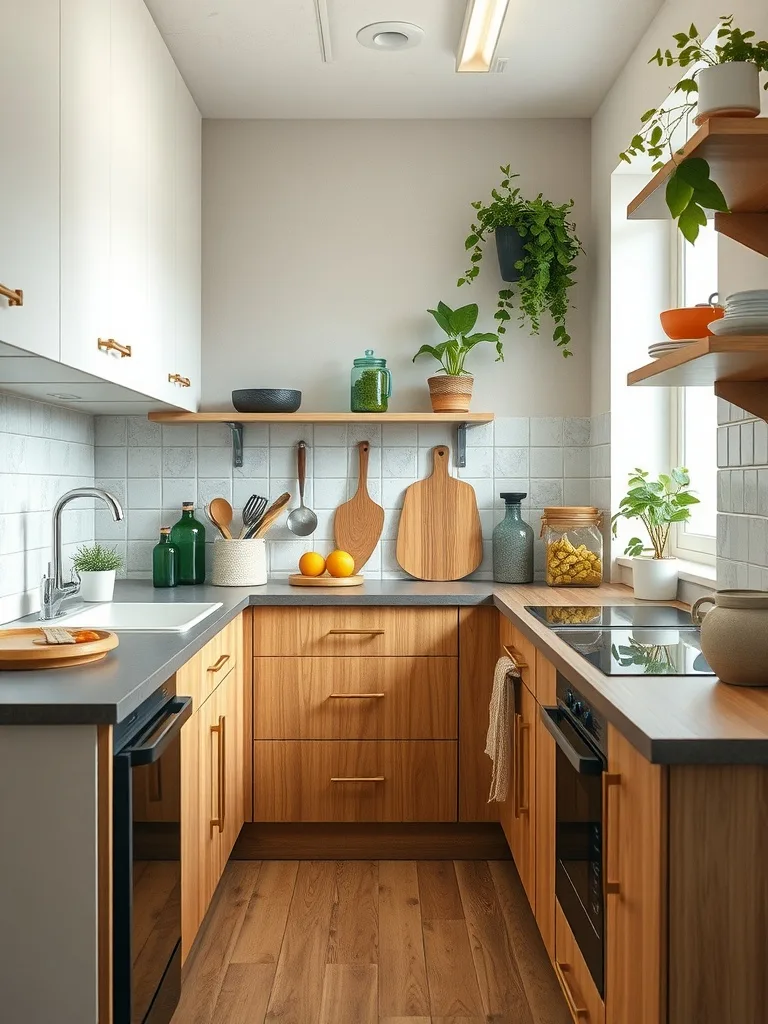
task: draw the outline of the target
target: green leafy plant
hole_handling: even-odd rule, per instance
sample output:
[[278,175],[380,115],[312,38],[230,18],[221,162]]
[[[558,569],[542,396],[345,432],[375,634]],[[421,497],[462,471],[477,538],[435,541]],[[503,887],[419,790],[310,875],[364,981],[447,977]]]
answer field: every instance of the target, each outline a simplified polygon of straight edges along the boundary
[[611,648],[613,656],[621,667],[637,666],[642,667],[645,673],[654,675],[677,674],[678,670],[675,664],[671,645],[643,645],[630,636],[628,645],[620,645],[612,644]]
[[469,373],[464,367],[467,355],[478,344],[486,342],[495,344],[497,355],[496,361],[503,361],[503,344],[496,333],[472,333],[478,318],[478,304],[470,304],[453,310],[444,303],[439,301],[437,309],[429,309],[428,311],[447,336],[447,340],[435,346],[424,344],[413,358],[413,363],[420,355],[429,354],[442,365],[438,371],[450,376],[458,376]]
[[655,560],[664,558],[672,525],[689,521],[691,515],[690,506],[698,504],[700,500],[689,491],[690,479],[687,468],[679,467],[671,470],[671,475],[660,474],[658,480],[650,480],[648,472],[638,468],[629,474],[628,492],[619,502],[619,511],[611,518],[612,532],[616,537],[619,519],[640,519],[647,530],[651,543],[650,547],[645,546],[640,538],[632,537],[625,548],[625,554],[636,557],[652,549]]
[[[539,194],[532,201],[521,197],[521,189],[511,184],[515,177],[509,165],[500,167],[503,177],[499,188],[492,189],[490,202],[475,201],[470,204],[476,212],[475,220],[465,241],[465,250],[471,251],[469,268],[458,281],[458,285],[470,284],[479,274],[484,244],[488,235],[500,227],[511,227],[517,230],[523,240],[523,256],[515,265],[521,276],[517,284],[520,323],[528,322],[531,333],[539,334],[541,317],[548,312],[554,322],[553,339],[561,349],[564,357],[572,355],[570,348],[571,338],[566,325],[566,317],[571,307],[568,291],[573,285],[576,258],[583,248],[569,217],[574,200],[558,206]],[[499,292],[498,307],[495,315],[499,334],[504,334],[513,309],[514,288],[504,287]]]
[[[674,35],[676,51],[658,49],[648,62],[663,66],[693,67],[692,72],[678,82],[673,93],[681,98],[680,104],[646,110],[640,119],[642,127],[632,139],[626,150],[619,154],[620,159],[628,163],[641,152],[654,159],[653,172],[663,168],[665,150],[673,161],[684,152],[674,147],[674,140],[679,128],[695,112],[698,90],[698,75],[703,68],[733,62],[752,62],[761,71],[768,71],[768,41],[756,41],[754,31],[743,31],[733,25],[734,15],[723,15],[717,34],[717,43],[708,49],[694,23],[689,29]],[[666,191],[666,202],[682,233],[689,242],[694,243],[701,227],[706,224],[706,210],[728,213],[728,205],[720,188],[712,179],[709,163],[699,156],[680,160],[668,180]]]
[[78,549],[73,559],[73,567],[79,573],[118,570],[122,568],[123,560],[116,550],[107,548],[97,543],[92,546],[83,546]]

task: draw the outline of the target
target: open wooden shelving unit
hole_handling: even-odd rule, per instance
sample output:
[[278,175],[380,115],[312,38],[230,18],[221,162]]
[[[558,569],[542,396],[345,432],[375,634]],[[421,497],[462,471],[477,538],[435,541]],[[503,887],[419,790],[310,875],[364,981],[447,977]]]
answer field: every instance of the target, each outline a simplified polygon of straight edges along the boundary
[[[689,156],[701,156],[709,162],[712,177],[721,187],[731,212],[715,214],[715,230],[764,256],[768,256],[768,118],[711,118],[690,138],[677,160],[668,162],[627,207],[628,219],[666,219],[669,215],[665,200],[666,184],[677,163]],[[676,352],[668,353],[628,374],[627,385],[666,386],[713,386],[718,396],[764,419],[768,419],[768,336],[721,335],[695,342]]]

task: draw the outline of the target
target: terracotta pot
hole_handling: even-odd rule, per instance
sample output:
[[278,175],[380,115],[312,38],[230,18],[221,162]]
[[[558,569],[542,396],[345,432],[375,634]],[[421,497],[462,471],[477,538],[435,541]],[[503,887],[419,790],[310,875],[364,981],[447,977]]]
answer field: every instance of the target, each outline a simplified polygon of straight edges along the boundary
[[428,382],[433,412],[468,412],[470,406],[474,377],[468,374],[458,376],[436,375],[428,378]]
[[696,123],[701,124],[712,116],[733,116],[756,117],[760,112],[759,70],[753,62],[728,62],[716,66],[704,68],[698,74],[698,97]]
[[[701,647],[707,662],[722,682],[746,686],[768,686],[768,592],[760,591],[726,590],[698,599],[691,609],[692,621],[701,624]],[[699,610],[708,602],[716,607],[704,614]]]
[[676,558],[665,558],[659,559],[643,556],[632,558],[634,598],[641,600],[666,601],[676,599],[678,582],[678,563]]

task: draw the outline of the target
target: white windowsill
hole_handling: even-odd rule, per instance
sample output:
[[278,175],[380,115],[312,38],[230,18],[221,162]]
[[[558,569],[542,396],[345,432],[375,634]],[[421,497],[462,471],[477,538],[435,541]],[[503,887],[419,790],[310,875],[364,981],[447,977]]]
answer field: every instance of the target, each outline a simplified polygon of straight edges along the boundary
[[[683,581],[696,584],[705,587],[714,588],[716,583],[716,567],[708,564],[682,559],[678,559],[678,578]],[[633,560],[627,556],[622,556],[617,559],[618,564],[631,569]]]

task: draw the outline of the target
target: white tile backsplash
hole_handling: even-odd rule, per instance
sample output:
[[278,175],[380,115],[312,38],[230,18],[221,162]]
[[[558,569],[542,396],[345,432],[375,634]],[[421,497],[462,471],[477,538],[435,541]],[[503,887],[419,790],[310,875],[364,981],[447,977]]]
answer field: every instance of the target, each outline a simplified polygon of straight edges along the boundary
[[718,404],[718,425],[717,544],[717,583],[719,588],[733,587],[768,588],[768,425],[762,420],[756,420],[742,409],[721,400]]

